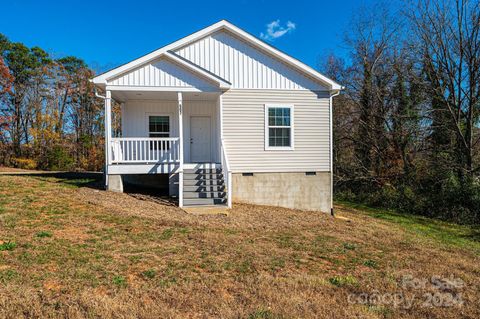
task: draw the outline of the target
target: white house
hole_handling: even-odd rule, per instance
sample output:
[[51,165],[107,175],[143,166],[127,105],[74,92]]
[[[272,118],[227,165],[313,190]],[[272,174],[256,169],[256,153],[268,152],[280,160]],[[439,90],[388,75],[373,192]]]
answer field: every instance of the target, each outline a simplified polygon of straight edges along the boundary
[[[171,195],[178,196],[179,206],[220,204],[231,206],[233,201],[279,206],[328,212],[332,206],[332,97],[338,94],[342,87],[313,69],[224,20],[96,77],[92,81],[102,93],[105,100],[106,154],[106,186],[108,190],[123,191],[123,182],[133,175],[158,174],[158,181],[169,185]],[[113,137],[111,127],[111,99],[121,103],[121,137]]]

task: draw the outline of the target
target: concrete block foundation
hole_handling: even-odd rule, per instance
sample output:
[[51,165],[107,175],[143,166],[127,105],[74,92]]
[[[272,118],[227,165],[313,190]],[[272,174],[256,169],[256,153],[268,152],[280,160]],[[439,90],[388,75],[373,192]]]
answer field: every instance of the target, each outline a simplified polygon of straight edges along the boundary
[[305,210],[312,210],[321,211],[326,213],[330,212],[331,181],[329,172],[317,172],[308,174],[304,172],[302,173],[260,173],[248,174],[236,173],[232,175],[233,200],[236,201],[255,204],[277,206]]

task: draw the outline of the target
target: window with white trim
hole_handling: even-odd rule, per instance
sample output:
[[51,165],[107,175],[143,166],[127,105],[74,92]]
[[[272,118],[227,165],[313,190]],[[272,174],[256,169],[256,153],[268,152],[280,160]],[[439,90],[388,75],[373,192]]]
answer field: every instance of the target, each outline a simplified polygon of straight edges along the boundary
[[280,150],[284,149],[293,149],[293,105],[265,105],[265,125],[266,123],[265,132],[265,143],[266,149],[274,150],[276,149]]
[[170,121],[169,116],[161,116],[155,115],[153,116],[149,116],[149,137],[170,137]]
[[[149,137],[155,138],[170,137],[170,117],[162,115],[150,115],[148,118],[148,123]],[[158,143],[162,143],[161,148],[167,150],[169,149],[169,143],[162,141]],[[150,142],[150,150],[157,150],[157,144],[153,142]]]

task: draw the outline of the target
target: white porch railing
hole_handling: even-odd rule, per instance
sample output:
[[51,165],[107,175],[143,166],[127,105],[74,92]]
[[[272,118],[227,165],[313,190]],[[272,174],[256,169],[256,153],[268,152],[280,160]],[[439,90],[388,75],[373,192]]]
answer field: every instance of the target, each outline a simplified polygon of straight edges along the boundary
[[227,200],[228,208],[232,208],[232,174],[229,163],[224,144],[224,141],[222,137],[221,142],[221,164],[224,171],[224,182],[226,186],[227,192]]
[[178,137],[170,138],[138,138],[111,138],[111,156],[110,163],[114,164],[125,163],[180,163],[180,145]]

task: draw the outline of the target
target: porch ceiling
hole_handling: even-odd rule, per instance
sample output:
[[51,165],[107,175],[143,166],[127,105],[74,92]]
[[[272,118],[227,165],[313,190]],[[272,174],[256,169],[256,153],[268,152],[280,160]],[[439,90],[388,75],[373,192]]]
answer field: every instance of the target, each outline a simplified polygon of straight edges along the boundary
[[[177,92],[171,91],[112,91],[112,95],[113,99],[119,102],[125,102],[128,100],[171,100],[176,101],[178,98]],[[220,93],[218,92],[183,92],[183,100],[207,100],[216,101]]]

